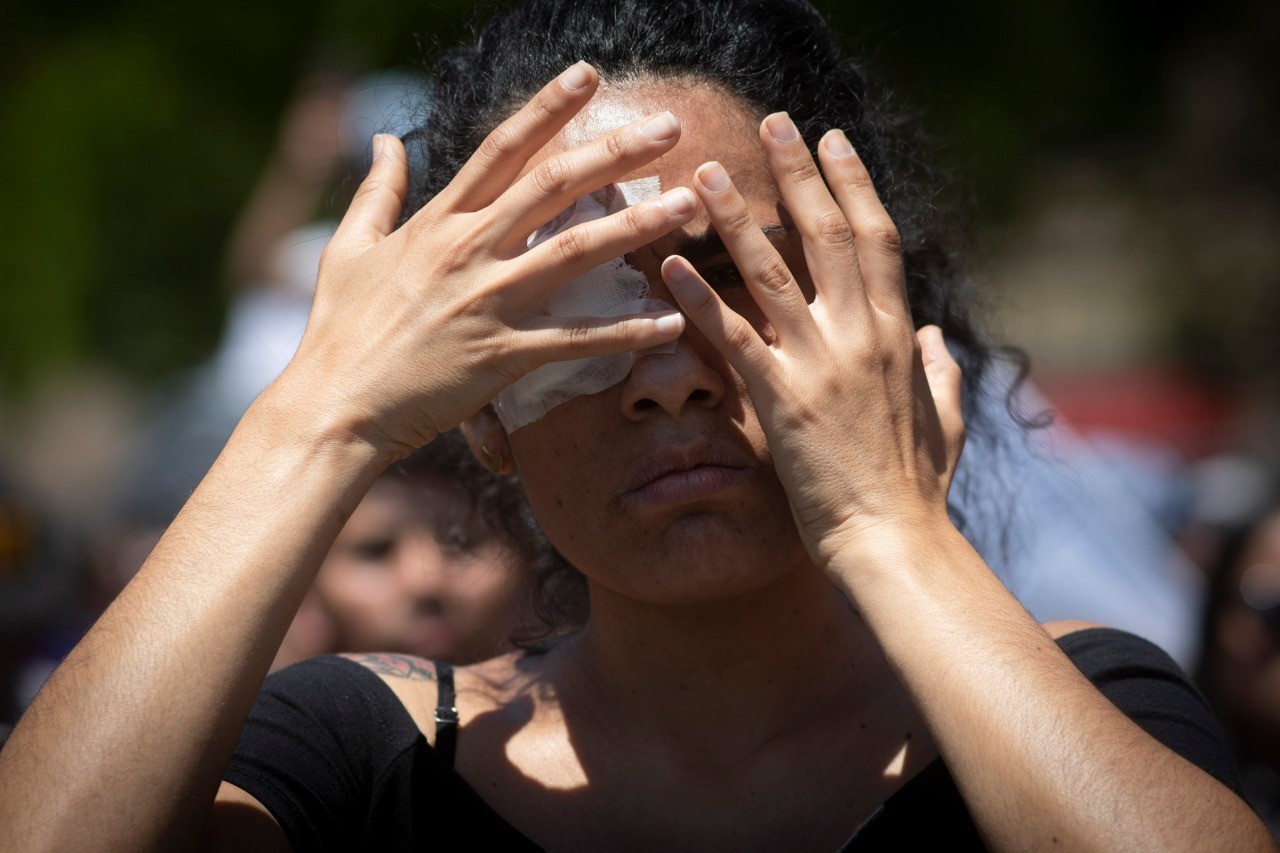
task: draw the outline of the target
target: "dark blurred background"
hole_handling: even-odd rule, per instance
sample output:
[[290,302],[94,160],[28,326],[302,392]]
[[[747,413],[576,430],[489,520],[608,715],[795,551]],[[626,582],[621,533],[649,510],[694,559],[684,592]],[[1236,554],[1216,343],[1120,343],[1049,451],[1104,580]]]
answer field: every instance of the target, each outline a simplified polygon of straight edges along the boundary
[[[1277,275],[1280,178],[1276,165],[1279,6],[1264,0],[1225,2],[1078,2],[955,4],[869,1],[817,4],[924,114],[944,157],[973,191],[982,237],[979,271],[1009,337],[1032,352],[1045,376],[1127,368],[1184,370],[1213,389],[1275,398]],[[483,4],[450,0],[380,4],[335,0],[265,4],[233,2],[198,9],[145,0],[65,2],[8,5],[0,15],[0,264],[0,430],[13,467],[32,465],[30,441],[54,438],[41,414],[51,395],[118,396],[127,410],[131,391],[200,360],[215,344],[227,297],[221,262],[230,227],[272,148],[280,116],[299,80],[318,69],[348,73],[414,67],[483,18]],[[1209,438],[1174,436],[1199,452]]]

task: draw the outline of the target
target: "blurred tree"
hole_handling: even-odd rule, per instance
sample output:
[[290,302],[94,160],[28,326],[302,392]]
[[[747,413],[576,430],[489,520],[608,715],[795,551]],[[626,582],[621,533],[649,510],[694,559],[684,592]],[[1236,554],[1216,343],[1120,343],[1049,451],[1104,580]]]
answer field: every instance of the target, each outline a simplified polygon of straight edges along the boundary
[[[148,380],[196,360],[210,349],[220,325],[226,291],[217,287],[226,233],[269,152],[281,111],[301,75],[329,63],[350,71],[411,65],[457,39],[494,4],[456,0],[383,4],[338,0],[260,4],[239,0],[193,9],[158,0],[58,0],[45,4],[12,4],[0,14],[0,188],[0,393],[19,394],[51,371],[88,361],[104,362]],[[1182,0],[1118,4],[1099,0],[1031,4],[1009,0],[974,5],[868,0],[855,4],[818,0],[833,22],[921,107],[951,160],[975,191],[988,222],[1012,221],[1038,164],[1062,155],[1107,158],[1121,174],[1141,166],[1169,129],[1167,80],[1171,63],[1191,45],[1213,36],[1247,57],[1244,67],[1268,104],[1277,91],[1276,72],[1260,69],[1278,29],[1274,4],[1253,0],[1201,5]],[[1256,144],[1248,149],[1256,176],[1273,164]],[[1273,176],[1258,184],[1271,200],[1280,192]],[[1203,332],[1190,327],[1183,339],[1201,341]]]

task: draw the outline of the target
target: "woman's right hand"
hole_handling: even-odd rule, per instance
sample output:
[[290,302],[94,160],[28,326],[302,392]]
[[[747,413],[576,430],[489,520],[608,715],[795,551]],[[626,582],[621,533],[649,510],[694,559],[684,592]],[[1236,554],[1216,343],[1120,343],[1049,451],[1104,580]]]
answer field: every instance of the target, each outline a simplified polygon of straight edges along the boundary
[[544,363],[647,348],[675,339],[684,328],[679,312],[612,318],[548,316],[541,308],[552,291],[594,267],[650,242],[691,219],[697,202],[688,188],[677,188],[606,218],[580,225],[528,251],[526,237],[576,200],[669,151],[680,137],[676,119],[667,112],[619,129],[584,146],[547,159],[523,175],[527,162],[585,105],[597,89],[598,77],[592,66],[579,62],[545,87],[518,112],[492,132],[449,185],[398,230],[393,230],[408,192],[408,164],[400,141],[388,135],[376,137],[374,163],[324,254],[310,319],[298,352],[276,385],[301,391],[307,410],[322,418],[324,427],[367,441],[393,458],[405,455],[484,406],[500,389]]

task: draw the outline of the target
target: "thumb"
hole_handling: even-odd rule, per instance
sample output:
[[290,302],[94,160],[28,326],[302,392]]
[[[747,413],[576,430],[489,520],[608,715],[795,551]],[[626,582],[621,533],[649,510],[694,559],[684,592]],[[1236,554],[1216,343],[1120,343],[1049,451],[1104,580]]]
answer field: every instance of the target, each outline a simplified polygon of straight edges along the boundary
[[945,452],[946,478],[948,486],[957,466],[965,440],[965,429],[961,406],[962,373],[960,367],[948,351],[941,330],[936,326],[924,326],[917,332],[925,374],[942,432]]
[[373,160],[369,173],[361,183],[330,244],[343,254],[360,252],[379,242],[393,231],[407,196],[409,181],[407,157],[401,141],[392,134],[378,134],[373,139]]

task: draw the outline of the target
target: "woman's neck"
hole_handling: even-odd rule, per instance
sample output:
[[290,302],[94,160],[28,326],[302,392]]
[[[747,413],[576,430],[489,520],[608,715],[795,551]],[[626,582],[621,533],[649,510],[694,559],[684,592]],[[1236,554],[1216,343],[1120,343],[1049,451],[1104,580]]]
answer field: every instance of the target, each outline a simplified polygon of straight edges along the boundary
[[689,607],[654,606],[630,600],[601,589],[592,589],[590,626],[563,647],[561,703],[576,705],[613,730],[614,737],[645,741],[649,749],[718,764],[739,759],[788,733],[821,724],[822,717],[838,713],[847,723],[870,711],[870,703],[897,684],[871,635],[842,595],[807,562],[769,586],[745,595]]

